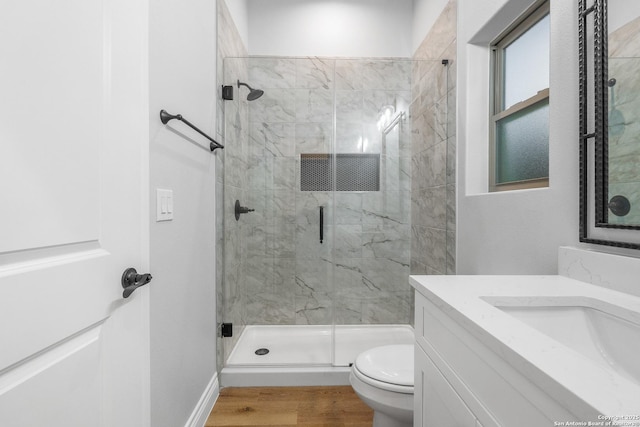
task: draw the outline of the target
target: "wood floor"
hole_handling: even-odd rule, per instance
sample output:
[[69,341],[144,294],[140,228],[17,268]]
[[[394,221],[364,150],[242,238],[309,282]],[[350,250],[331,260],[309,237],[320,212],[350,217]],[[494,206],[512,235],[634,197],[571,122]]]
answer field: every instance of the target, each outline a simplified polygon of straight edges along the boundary
[[267,387],[245,388],[227,388],[223,389],[204,427],[225,426],[303,426],[307,427],[318,426],[372,427],[373,411],[359,399],[350,386],[338,386],[326,387]]

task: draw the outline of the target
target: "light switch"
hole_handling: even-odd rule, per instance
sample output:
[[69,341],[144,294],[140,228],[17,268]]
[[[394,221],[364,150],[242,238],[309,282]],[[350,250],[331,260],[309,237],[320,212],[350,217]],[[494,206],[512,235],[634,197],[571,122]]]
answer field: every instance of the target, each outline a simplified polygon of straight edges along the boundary
[[173,219],[173,194],[172,190],[162,189],[157,189],[156,198],[156,204],[157,208],[156,213],[156,222],[165,221],[169,221]]

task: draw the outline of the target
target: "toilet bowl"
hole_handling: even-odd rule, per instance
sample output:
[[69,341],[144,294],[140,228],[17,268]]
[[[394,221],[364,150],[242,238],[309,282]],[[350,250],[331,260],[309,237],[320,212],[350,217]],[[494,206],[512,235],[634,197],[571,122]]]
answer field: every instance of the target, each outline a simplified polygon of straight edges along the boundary
[[352,366],[350,377],[350,382],[355,392],[374,412],[373,427],[409,427],[413,425],[414,361],[414,345],[389,345],[370,349],[360,354]]

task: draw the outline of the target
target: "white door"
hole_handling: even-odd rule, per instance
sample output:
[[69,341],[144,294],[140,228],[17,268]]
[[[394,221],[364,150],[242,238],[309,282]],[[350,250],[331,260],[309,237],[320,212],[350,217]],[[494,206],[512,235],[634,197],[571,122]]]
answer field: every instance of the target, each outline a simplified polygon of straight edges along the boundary
[[20,0],[2,2],[0,13],[0,425],[4,427],[33,426],[69,427],[74,426],[143,427],[149,425],[148,291],[153,282],[124,299],[120,279],[125,268],[134,267],[144,274],[148,265],[147,211],[148,149],[147,40],[148,0]]

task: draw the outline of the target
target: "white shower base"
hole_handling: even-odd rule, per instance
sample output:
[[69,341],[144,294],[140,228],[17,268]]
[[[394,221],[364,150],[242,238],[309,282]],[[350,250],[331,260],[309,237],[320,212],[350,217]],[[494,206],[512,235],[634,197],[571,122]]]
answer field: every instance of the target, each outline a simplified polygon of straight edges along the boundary
[[[361,352],[373,347],[392,344],[414,344],[414,329],[408,325],[339,325],[335,327],[335,357],[332,353],[332,326],[286,325],[246,326],[222,371],[221,380],[223,386],[270,386],[303,385],[347,385],[350,365]],[[262,348],[269,349],[269,354],[256,356],[255,351]]]

